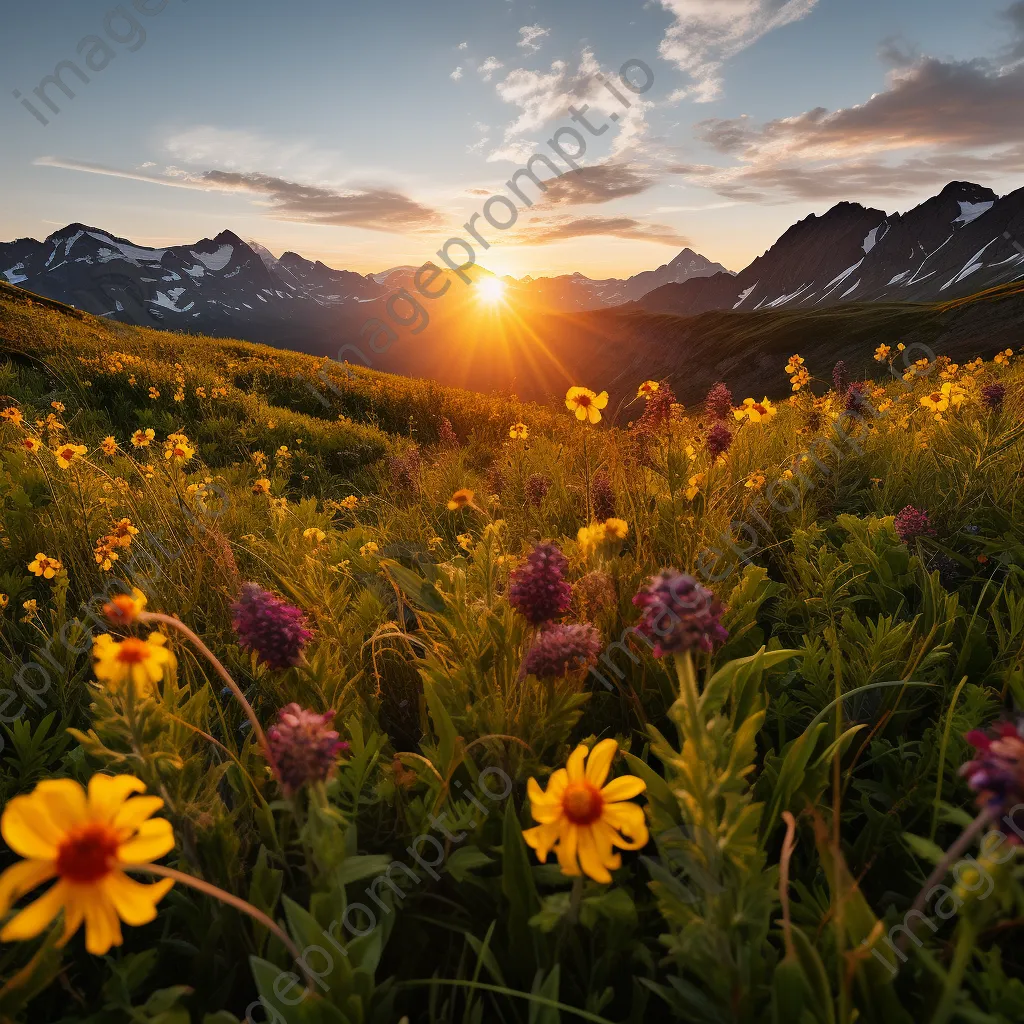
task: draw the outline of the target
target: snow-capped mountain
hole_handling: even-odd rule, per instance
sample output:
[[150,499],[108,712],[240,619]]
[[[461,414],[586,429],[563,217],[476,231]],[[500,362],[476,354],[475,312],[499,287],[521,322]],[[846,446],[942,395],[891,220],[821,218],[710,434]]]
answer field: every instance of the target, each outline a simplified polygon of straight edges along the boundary
[[932,198],[902,216],[844,201],[819,218],[813,215],[794,225],[764,254],[735,276],[721,275],[662,287],[646,294],[639,303],[644,309],[688,315],[717,309],[756,310],[786,308],[815,308],[853,301],[938,301],[959,297],[1024,277],[1024,188],[1001,198],[984,186],[954,181]]

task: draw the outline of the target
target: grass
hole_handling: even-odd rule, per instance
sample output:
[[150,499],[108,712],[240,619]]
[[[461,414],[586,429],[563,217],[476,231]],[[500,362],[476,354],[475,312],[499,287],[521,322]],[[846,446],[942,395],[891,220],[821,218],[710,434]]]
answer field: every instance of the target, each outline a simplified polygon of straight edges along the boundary
[[[708,452],[713,416],[609,388],[620,426],[579,424],[567,411],[333,364],[256,345],[127,328],[0,287],[0,409],[16,410],[0,421],[0,736],[0,799],[5,805],[47,779],[131,773],[162,797],[176,846],[160,863],[207,885],[207,893],[176,884],[150,924],[123,925],[124,943],[100,958],[56,932],[0,946],[0,1021],[310,1024],[681,1020],[706,1022],[1017,1021],[1024,1007],[1020,866],[987,840],[950,868],[899,955],[900,929],[925,880],[978,814],[960,766],[973,755],[963,735],[1009,714],[1024,698],[1023,364],[1018,357],[905,366],[900,352],[876,362],[868,335],[861,356],[878,378],[853,397],[833,389],[831,363],[807,362],[814,379],[761,423],[725,418],[731,441],[720,459]],[[563,875],[554,857],[541,864],[522,834],[535,825],[527,779],[545,786],[573,749],[611,738],[618,747],[611,774],[639,776],[647,845],[623,852],[608,881]],[[112,594],[137,586],[150,611],[181,620],[221,663],[267,731],[291,701],[331,718],[348,748],[322,782],[282,789],[240,705],[202,651],[170,625],[115,627],[99,611]],[[567,557],[568,623],[590,623],[600,636],[600,662],[544,679],[521,670],[537,636],[510,584],[537,542],[555,541]],[[655,657],[633,598],[664,566],[696,574],[721,602],[728,637],[710,650]],[[297,665],[273,669],[235,632],[231,604],[251,580],[303,610],[314,633]],[[159,626],[177,661],[151,693],[101,683],[91,651],[96,634],[146,636]],[[296,965],[281,940],[238,904],[268,915],[304,955]],[[62,564],[50,580],[29,570],[40,552]],[[928,515],[916,537],[905,531],[907,505]],[[928,403],[946,385],[955,402],[938,417]],[[85,454],[62,469],[56,454],[71,442]],[[118,547],[112,539],[126,518],[137,532]],[[999,409],[983,398],[994,383],[1006,389]],[[188,458],[164,457],[173,433]],[[528,425],[526,441],[508,436],[514,422]]]

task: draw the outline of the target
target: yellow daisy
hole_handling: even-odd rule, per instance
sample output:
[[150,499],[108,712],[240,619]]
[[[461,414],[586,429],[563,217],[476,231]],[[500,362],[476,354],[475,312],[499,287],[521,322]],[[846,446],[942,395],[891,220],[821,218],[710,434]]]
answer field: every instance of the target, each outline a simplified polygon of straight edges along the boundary
[[745,399],[741,408],[734,410],[734,415],[737,420],[747,419],[751,423],[760,423],[768,420],[776,415],[777,410],[765,396],[760,403],[751,398]]
[[20,426],[23,421],[23,416],[20,410],[16,407],[8,407],[0,411],[0,419],[4,420],[15,426]]
[[101,442],[101,449],[105,455],[110,456],[115,455],[118,449],[118,444],[116,440],[113,436],[106,436]]
[[461,489],[454,492],[447,504],[448,509],[453,511],[462,509],[468,506],[473,506],[475,499],[474,491],[470,489]]
[[303,537],[304,539],[313,543],[318,544],[325,540],[326,534],[324,531],[318,528],[309,528],[303,531]]
[[512,440],[524,440],[528,439],[529,433],[527,425],[521,422],[517,422],[510,427],[509,435]]
[[144,429],[140,429],[134,432],[131,439],[132,447],[140,448],[147,447],[155,437],[155,431],[151,428]]
[[660,389],[660,385],[658,381],[648,380],[638,387],[637,397],[640,398],[648,399]]
[[22,447],[30,453],[36,453],[41,449],[42,445],[40,441],[35,437],[27,434],[22,441]]
[[27,565],[28,570],[38,577],[44,578],[48,580],[53,579],[63,568],[62,564],[58,559],[53,559],[40,551],[34,560]]
[[606,784],[610,766],[619,746],[614,739],[606,739],[597,744],[590,753],[585,745],[579,745],[569,757],[566,768],[554,771],[544,792],[534,778],[527,780],[532,817],[540,824],[523,832],[524,839],[543,864],[553,848],[563,874],[575,876],[582,872],[596,881],[611,882],[611,871],[621,866],[621,856],[613,851],[614,846],[635,851],[646,845],[649,837],[643,810],[629,801],[644,791],[647,784],[635,776],[623,776]]
[[255,481],[251,489],[253,494],[261,495],[265,495],[269,494],[271,485],[269,480],[265,478],[262,478]]
[[146,640],[131,636],[120,643],[108,634],[103,634],[96,638],[93,645],[94,671],[96,678],[116,691],[128,680],[132,683],[140,695],[147,696],[163,677],[166,669],[174,664],[174,657],[166,647],[167,638],[157,632],[152,632]]
[[599,395],[584,387],[572,387],[567,392],[565,402],[567,409],[575,414],[576,418],[582,421],[587,421],[591,424],[597,424],[602,418],[600,410],[606,408],[608,401],[608,393],[603,391]]
[[103,613],[109,621],[117,625],[123,626],[132,624],[144,610],[147,603],[146,595],[137,588],[133,588],[132,595],[120,594],[115,596],[103,606]]
[[121,922],[137,927],[156,919],[156,905],[174,884],[170,878],[148,885],[134,881],[124,872],[124,865],[147,864],[169,853],[175,847],[171,822],[151,816],[164,805],[157,796],[131,796],[145,792],[145,783],[129,775],[113,776],[97,774],[89,781],[88,792],[74,779],[43,780],[30,794],[12,798],[3,811],[0,830],[10,849],[25,859],[8,868],[0,878],[0,914],[5,914],[20,897],[54,878],[57,882],[8,922],[0,934],[1,941],[30,940],[40,935],[63,910],[64,927],[60,945],[65,943],[85,924],[87,951],[97,956],[122,943]]
[[83,445],[66,444],[54,450],[54,452],[58,465],[62,469],[67,469],[74,463],[81,460],[89,450]]

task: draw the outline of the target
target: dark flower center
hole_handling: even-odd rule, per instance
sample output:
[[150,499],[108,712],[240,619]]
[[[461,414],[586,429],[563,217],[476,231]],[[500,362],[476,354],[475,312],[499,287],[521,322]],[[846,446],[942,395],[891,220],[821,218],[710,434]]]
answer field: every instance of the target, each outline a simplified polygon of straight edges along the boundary
[[105,877],[112,869],[120,842],[118,835],[111,827],[96,823],[91,823],[73,828],[59,846],[56,867],[60,876],[74,883],[85,884],[94,883]]
[[592,824],[601,818],[604,802],[600,791],[590,783],[586,781],[568,783],[562,798],[563,812],[570,822],[576,825],[583,826]]

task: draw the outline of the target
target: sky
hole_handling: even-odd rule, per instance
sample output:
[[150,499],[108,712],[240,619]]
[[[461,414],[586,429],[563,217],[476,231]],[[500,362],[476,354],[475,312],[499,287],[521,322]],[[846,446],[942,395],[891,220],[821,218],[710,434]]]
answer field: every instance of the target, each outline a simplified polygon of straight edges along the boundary
[[[477,260],[495,273],[540,276],[579,272],[595,278],[623,277],[667,263],[684,245],[738,272],[794,222],[847,199],[892,212],[910,209],[953,180],[973,180],[1004,194],[1024,184],[1024,0],[615,0],[379,0],[375,2],[224,0],[40,0],[27,4],[5,0],[0,48],[0,240],[45,236],[71,222],[87,223],[142,245],[188,244],[228,229],[279,254],[287,250],[362,274],[430,260],[450,237],[472,238],[463,226],[475,215]],[[537,152],[552,164],[535,163],[545,191],[520,178],[525,201],[513,196],[505,183]],[[62,61],[61,83],[44,84]]]

